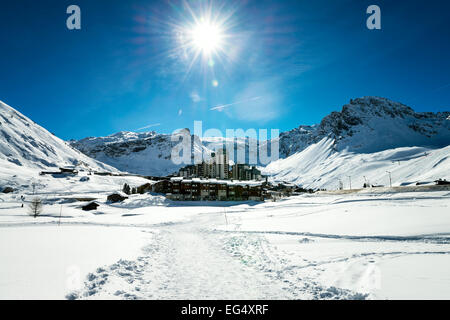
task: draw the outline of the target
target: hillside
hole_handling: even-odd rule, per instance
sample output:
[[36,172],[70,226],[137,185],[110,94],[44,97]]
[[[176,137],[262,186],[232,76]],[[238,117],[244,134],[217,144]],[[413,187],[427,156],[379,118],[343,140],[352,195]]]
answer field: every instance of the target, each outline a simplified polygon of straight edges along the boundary
[[319,189],[338,189],[341,180],[344,188],[349,189],[351,180],[352,188],[362,188],[365,182],[374,185],[390,186],[388,170],[391,174],[393,186],[421,183],[430,183],[438,179],[445,179],[450,180],[450,146],[434,149],[422,147],[402,147],[371,153],[359,153],[346,150],[340,151],[335,150],[336,140],[329,138],[323,138],[322,140],[309,146],[304,150],[284,159],[273,162],[266,167],[262,169],[264,174],[270,175],[273,180],[291,182],[308,188]]
[[39,171],[43,169],[54,170],[66,166],[74,166],[88,170],[113,171],[118,170],[91,158],[73,148],[66,142],[58,138],[36,123],[11,107],[0,101],[0,177],[3,184],[10,180],[13,175],[17,175],[21,178],[28,175],[34,175]]
[[[129,132],[121,132],[105,137],[90,137],[77,141],[73,140],[69,141],[71,145],[87,155],[98,160],[108,164],[122,171],[146,175],[161,176],[170,174],[176,172],[181,166],[173,162],[171,153],[173,148],[181,142],[181,136],[178,140],[176,135],[172,135],[158,134],[154,132],[139,133]],[[192,149],[196,149],[200,150],[204,147],[196,140],[192,139]]]

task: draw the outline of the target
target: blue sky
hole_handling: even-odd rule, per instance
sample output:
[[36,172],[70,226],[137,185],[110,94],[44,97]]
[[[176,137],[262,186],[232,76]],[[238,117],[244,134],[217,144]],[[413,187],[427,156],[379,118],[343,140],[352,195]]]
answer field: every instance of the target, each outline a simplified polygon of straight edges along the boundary
[[[360,0],[272,1],[260,0],[212,2],[213,11],[224,20],[226,43],[219,54],[209,57],[215,62],[212,66],[199,59],[189,67],[193,60],[190,54],[180,50],[176,31],[192,23],[192,18],[182,1],[150,1],[56,0],[52,1],[8,0],[0,3],[0,100],[14,107],[63,139],[108,135],[119,131],[152,130],[169,133],[178,128],[193,127],[194,120],[202,120],[204,129],[260,128],[289,130],[302,124],[315,124],[332,111],[338,110],[352,98],[370,95],[383,96],[409,105],[417,111],[450,111],[450,3],[446,1],[396,1]],[[365,9],[372,4],[380,5],[382,17],[382,30],[367,30]],[[71,31],[66,28],[66,8],[73,3],[79,5],[82,13],[81,30]],[[205,0],[186,1],[198,18],[205,7]],[[233,103],[219,112],[210,108]]]

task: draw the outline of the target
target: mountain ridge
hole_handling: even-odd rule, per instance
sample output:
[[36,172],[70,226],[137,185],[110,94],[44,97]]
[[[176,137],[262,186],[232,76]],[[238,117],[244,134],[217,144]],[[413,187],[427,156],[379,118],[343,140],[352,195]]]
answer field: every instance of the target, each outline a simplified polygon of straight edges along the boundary
[[[408,106],[385,98],[364,97],[352,100],[339,111],[330,113],[318,124],[311,126],[302,126],[279,134],[280,158],[261,169],[276,181],[286,181],[313,188],[333,187],[337,180],[348,175],[375,181],[387,171],[393,172],[397,184],[412,181],[446,178],[450,169],[450,112],[418,113]],[[8,179],[16,172],[30,168],[34,170],[50,169],[62,166],[75,166],[89,170],[112,171],[121,171],[146,175],[167,175],[175,172],[184,164],[175,164],[171,158],[172,149],[179,144],[182,133],[172,134],[159,134],[154,131],[139,133],[122,131],[106,137],[91,137],[80,140],[63,141],[8,105],[0,101],[0,162]],[[191,150],[208,154],[228,142],[227,138],[213,137],[200,138],[189,133],[192,141]],[[236,139],[236,147],[241,150],[249,144],[245,139]],[[260,141],[259,150],[277,140]],[[398,167],[391,164],[398,162]]]
[[[334,139],[333,150],[338,151],[344,150],[363,153],[371,153],[401,147],[417,147],[440,148],[450,144],[450,122],[446,119],[450,117],[450,112],[416,112],[410,107],[386,98],[368,96],[351,100],[339,111],[335,111],[324,117],[319,124],[310,126],[302,125],[289,131],[283,132],[279,135],[280,158],[286,158],[304,150],[309,146],[319,142],[326,137]],[[172,134],[159,134],[154,131],[139,133],[122,131],[105,137],[92,137],[79,140],[70,140],[71,145],[91,157],[116,167],[121,170],[150,175],[163,175],[173,173],[181,166],[171,163],[171,150],[178,142],[171,141]],[[192,149],[202,149],[210,153],[227,138],[200,138],[191,135]],[[236,142],[235,148],[246,148],[246,142],[241,140]],[[143,164],[137,164],[136,161],[148,161],[154,164],[153,168]],[[271,143],[273,141],[259,141],[259,149]],[[246,158],[250,157],[246,149]]]
[[[349,100],[351,102],[343,106],[341,111],[335,111],[324,117],[320,123],[312,126],[301,126],[280,134],[280,153],[285,157],[301,151],[313,143],[317,143],[327,136],[334,137],[337,150],[350,146],[350,150],[361,152],[374,152],[402,146],[415,146],[442,147],[450,143],[450,122],[445,120],[450,116],[450,112],[415,112],[412,108],[401,103],[390,100],[386,98],[368,96]],[[363,147],[351,142],[349,138],[355,136],[367,141]],[[362,137],[366,133],[370,138],[380,140],[387,138],[384,144],[375,144]],[[392,130],[400,133],[401,141],[396,137],[392,139]],[[372,127],[381,125],[389,135],[383,134],[383,130],[376,130]],[[441,132],[433,131],[433,127],[439,128]],[[382,121],[374,122],[373,119],[381,119]],[[364,126],[369,130],[361,131]],[[438,133],[442,135],[435,138]],[[401,134],[402,130],[406,134]]]

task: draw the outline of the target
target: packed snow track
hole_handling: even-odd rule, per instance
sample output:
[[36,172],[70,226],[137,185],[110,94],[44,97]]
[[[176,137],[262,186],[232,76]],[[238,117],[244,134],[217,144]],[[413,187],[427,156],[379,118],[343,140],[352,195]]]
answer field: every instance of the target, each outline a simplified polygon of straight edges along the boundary
[[[95,272],[88,275],[84,290],[69,294],[66,298],[137,299],[289,299],[333,297],[338,298],[364,298],[364,295],[359,295],[346,290],[322,287],[313,282],[302,283],[301,279],[295,284],[284,278],[280,269],[282,262],[276,259],[272,261],[269,253],[274,253],[274,249],[267,243],[259,236],[251,236],[251,245],[258,247],[264,257],[242,256],[234,250],[249,241],[245,235],[240,236],[232,235],[225,236],[223,232],[210,230],[206,226],[216,223],[223,223],[224,215],[220,213],[204,214],[187,223],[181,223],[147,232],[155,233],[152,243],[143,249],[144,254],[133,261],[121,260],[106,268],[100,268]],[[267,259],[267,265],[254,265],[262,258]]]

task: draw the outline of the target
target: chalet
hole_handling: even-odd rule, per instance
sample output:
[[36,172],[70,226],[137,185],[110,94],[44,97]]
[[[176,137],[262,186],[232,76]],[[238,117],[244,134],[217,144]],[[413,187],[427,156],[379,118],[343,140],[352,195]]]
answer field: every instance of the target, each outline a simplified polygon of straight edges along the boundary
[[141,185],[136,188],[136,192],[140,194],[143,194],[147,192],[153,191],[154,188],[152,184],[148,183]]
[[263,200],[262,193],[262,189],[260,185],[256,186],[249,186],[248,193],[248,200],[261,201],[262,198]]
[[41,175],[52,175],[56,176],[61,175],[78,175],[78,171],[73,167],[60,167],[59,170],[61,171],[42,171],[38,174]]
[[75,167],[61,167],[59,168],[61,173],[64,173],[77,175],[78,173],[78,172]]
[[112,176],[112,173],[110,172],[94,172],[94,175],[105,176]]
[[276,191],[280,192],[282,195],[289,196],[294,192],[296,188],[297,188],[295,184],[284,182],[282,182],[273,188],[275,192]]
[[[172,191],[172,182],[168,180],[162,180],[157,182],[152,185],[152,191],[156,193],[164,193],[164,194],[173,192]],[[139,193],[139,190],[138,191]]]
[[450,181],[445,180],[447,179],[441,180],[443,179],[439,179],[435,181],[436,185],[450,185]]
[[83,206],[82,205],[82,210],[87,211],[96,210],[99,205],[99,204],[95,202],[91,202],[87,204]]
[[124,194],[121,192],[117,192],[107,196],[107,201],[111,203],[115,203],[124,201],[125,200],[129,198]]

